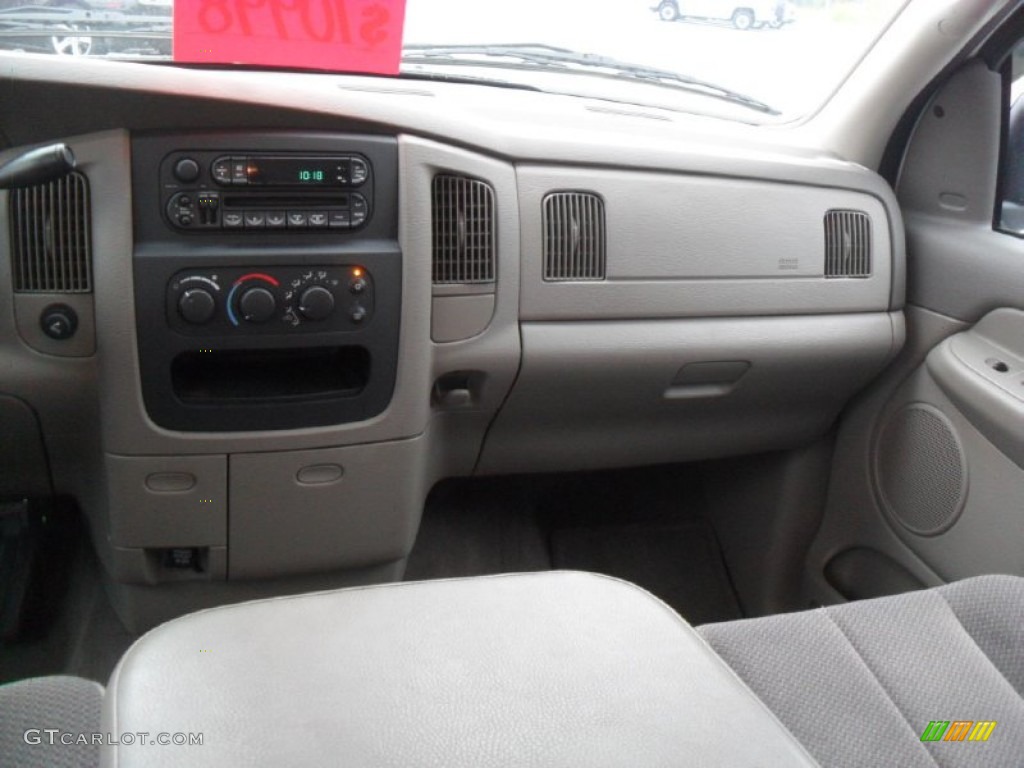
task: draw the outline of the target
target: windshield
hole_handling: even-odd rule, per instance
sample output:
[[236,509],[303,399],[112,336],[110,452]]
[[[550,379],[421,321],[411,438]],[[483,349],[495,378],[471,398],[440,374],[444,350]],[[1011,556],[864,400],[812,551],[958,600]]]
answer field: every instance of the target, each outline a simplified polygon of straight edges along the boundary
[[[236,64],[241,67],[280,66],[359,72],[389,76],[482,82],[680,111],[713,114],[757,123],[794,119],[820,106],[905,4],[894,0],[515,0],[228,0],[176,0],[121,0],[0,0],[0,48],[73,57]],[[304,47],[292,39],[287,54],[278,37],[309,36]],[[322,55],[326,44],[333,50],[351,49],[347,59]],[[188,38],[190,21],[202,37]],[[393,47],[385,40],[389,32],[397,38]]]

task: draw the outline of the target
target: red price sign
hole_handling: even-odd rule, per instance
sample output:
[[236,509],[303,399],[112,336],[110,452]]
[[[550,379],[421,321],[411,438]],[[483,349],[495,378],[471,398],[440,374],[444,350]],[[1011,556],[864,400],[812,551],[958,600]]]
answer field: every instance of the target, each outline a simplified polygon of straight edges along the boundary
[[231,63],[387,74],[397,74],[399,70],[406,0],[174,0],[173,59],[184,62]]

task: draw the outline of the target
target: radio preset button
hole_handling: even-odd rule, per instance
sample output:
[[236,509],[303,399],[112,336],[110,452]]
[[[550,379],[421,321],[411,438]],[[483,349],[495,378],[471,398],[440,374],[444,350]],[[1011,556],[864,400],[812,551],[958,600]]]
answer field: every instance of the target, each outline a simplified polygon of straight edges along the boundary
[[266,215],[262,212],[246,212],[244,215],[244,224],[245,228],[263,228],[266,223]]
[[366,221],[368,213],[368,207],[365,198],[358,194],[351,197],[351,220],[352,226],[359,226]]
[[266,212],[266,226],[269,228],[284,228],[287,223],[287,216],[285,212],[279,211]]
[[326,227],[328,223],[328,216],[326,212],[310,212],[308,215],[308,223],[310,227]]
[[364,183],[368,176],[368,168],[365,162],[359,158],[352,158],[350,165],[350,183],[354,185],[360,185]]
[[211,176],[216,183],[223,185],[230,185],[232,181],[232,169],[231,158],[223,157],[215,160],[211,165]]
[[239,299],[239,307],[245,321],[253,323],[262,323],[271,319],[276,309],[276,300],[272,292],[264,288],[255,287],[246,290]]
[[331,211],[328,216],[328,226],[331,228],[349,228],[351,225],[351,218],[348,211]]
[[241,228],[244,224],[244,217],[242,213],[238,212],[225,212],[222,218],[223,226],[226,228]]
[[236,158],[231,158],[231,180],[233,185],[243,185],[247,184],[248,180],[247,162],[245,158]]
[[324,320],[332,314],[335,306],[334,296],[328,289],[322,286],[313,286],[304,290],[300,297],[298,311],[309,320]]
[[196,288],[186,290],[181,296],[178,303],[179,313],[185,321],[194,324],[202,324],[207,322],[212,318],[216,308],[215,299],[208,290]]
[[303,212],[289,212],[287,215],[287,226],[290,228],[305,228],[307,225],[307,215]]

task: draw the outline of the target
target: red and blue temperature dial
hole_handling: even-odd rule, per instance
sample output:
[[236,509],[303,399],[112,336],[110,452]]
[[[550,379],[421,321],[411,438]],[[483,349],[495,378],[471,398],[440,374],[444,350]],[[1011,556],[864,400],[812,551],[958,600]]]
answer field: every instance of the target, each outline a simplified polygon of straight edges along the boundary
[[264,273],[253,272],[243,275],[234,281],[227,297],[226,308],[228,319],[236,327],[240,325],[242,320],[251,323],[264,323],[273,318],[277,309],[276,289],[280,287],[279,281],[272,276]]

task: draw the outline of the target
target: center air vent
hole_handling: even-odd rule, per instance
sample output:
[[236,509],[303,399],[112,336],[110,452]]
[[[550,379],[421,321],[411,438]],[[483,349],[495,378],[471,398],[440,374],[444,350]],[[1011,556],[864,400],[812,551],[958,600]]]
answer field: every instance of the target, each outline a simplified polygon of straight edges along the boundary
[[27,188],[13,190],[10,194],[11,243],[13,259],[14,291],[26,293],[87,293],[91,291],[91,246],[89,190],[86,178],[81,173],[73,173],[59,180]]
[[604,280],[606,273],[606,244],[604,202],[597,194],[582,192],[555,192],[547,195],[543,200],[544,264],[544,280],[552,281]]
[[450,175],[437,175],[433,182],[432,218],[433,238],[433,283],[438,284],[473,284],[494,282],[495,236],[494,188],[482,181],[466,177]]
[[825,243],[825,278],[863,278],[871,276],[871,222],[867,214],[859,211],[845,210],[831,210],[825,213],[824,221]]

